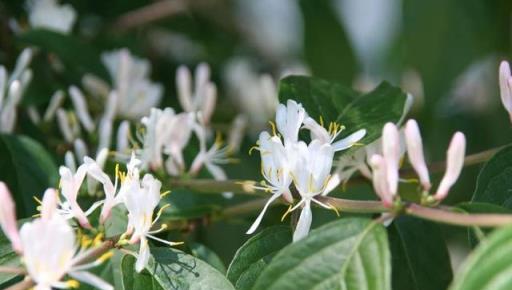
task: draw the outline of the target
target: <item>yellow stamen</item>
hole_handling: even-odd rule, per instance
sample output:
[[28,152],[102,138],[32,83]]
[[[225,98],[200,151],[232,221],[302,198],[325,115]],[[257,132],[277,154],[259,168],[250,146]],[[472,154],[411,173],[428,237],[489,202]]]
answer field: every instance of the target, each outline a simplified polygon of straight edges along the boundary
[[340,214],[337,208],[331,204],[329,203],[326,204],[329,206],[334,212],[335,210],[335,212],[338,217],[340,217]]
[[162,198],[170,194],[172,192],[169,190],[167,191],[166,191],[160,194],[161,198]]
[[259,147],[255,145],[256,146],[252,146],[249,150],[249,155],[251,155],[253,150],[260,150],[260,148]]
[[269,121],[269,123],[272,129],[273,136],[277,136],[276,126],[274,122],[273,121]]
[[111,258],[114,254],[114,252],[113,251],[109,251],[105,253],[96,260],[98,263],[102,263],[106,261]]
[[283,222],[287,215],[291,212],[292,206],[293,205],[289,205],[288,209],[286,211],[281,218],[281,222]]
[[68,288],[72,288],[76,289],[79,288],[80,284],[77,280],[72,279],[65,282],[65,283]]
[[94,246],[98,246],[102,241],[104,236],[103,233],[100,233],[97,235],[96,236],[92,242],[93,247]]
[[319,119],[320,124],[323,128],[324,126],[324,121],[322,116],[320,116]]
[[87,236],[86,235],[82,235],[80,243],[82,248],[86,248],[90,246],[93,242],[94,241]]
[[33,198],[36,202],[37,203],[40,205],[42,204],[42,202],[38,197],[34,196],[33,197]]
[[170,246],[175,246],[184,244],[184,242],[169,242]]

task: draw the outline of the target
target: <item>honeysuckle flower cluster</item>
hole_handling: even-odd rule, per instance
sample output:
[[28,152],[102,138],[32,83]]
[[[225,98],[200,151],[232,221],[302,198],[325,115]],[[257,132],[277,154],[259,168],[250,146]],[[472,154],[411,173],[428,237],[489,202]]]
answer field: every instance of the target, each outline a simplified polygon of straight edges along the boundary
[[[342,139],[336,139],[344,128],[336,123],[331,123],[328,130],[319,124],[307,114],[302,105],[292,100],[288,100],[286,105],[280,104],[277,109],[276,116],[276,127],[279,134],[274,131],[272,135],[265,131],[260,134],[257,148],[260,152],[262,164],[261,172],[265,180],[259,188],[270,192],[272,195],[255,221],[246,233],[252,234],[257,228],[270,204],[280,196],[289,202],[293,202],[292,190],[295,189],[300,196],[301,200],[287,211],[287,213],[303,207],[293,236],[294,241],[300,240],[308,234],[312,220],[311,203],[315,203],[327,209],[333,209],[333,207],[320,201],[316,197],[325,193],[330,177],[331,169],[335,152],[348,149],[361,140],[366,135],[366,130],[362,129]],[[301,128],[309,130],[311,134],[311,140],[309,144],[299,139],[299,132]]]
[[[142,162],[132,154],[125,174],[116,168],[116,176],[113,182],[96,161],[86,156],[75,172],[64,166],[60,167],[60,190],[48,189],[45,193],[40,207],[41,217],[23,225],[19,234],[16,225],[15,206],[4,183],[0,182],[0,223],[4,232],[12,244],[13,249],[21,255],[29,275],[37,285],[35,289],[65,288],[76,287],[76,280],[60,281],[67,275],[75,279],[84,281],[101,289],[113,289],[110,285],[84,271],[106,260],[108,254],[89,264],[82,264],[83,258],[94,249],[76,245],[76,235],[70,223],[74,219],[82,228],[93,229],[88,217],[92,212],[101,207],[99,223],[103,224],[109,219],[112,209],[117,206],[124,206],[128,213],[128,227],[117,243],[121,246],[128,244],[139,244],[139,253],[131,253],[137,257],[136,271],[141,272],[149,261],[150,253],[148,238],[171,246],[182,244],[164,240],[154,235],[166,229],[166,225],[153,229],[163,211],[168,205],[162,206],[155,216],[155,211],[165,193],[161,193],[161,182],[148,173],[141,178],[139,168]],[[87,176],[102,184],[106,199],[95,202],[89,209],[84,211],[78,203],[78,194]],[[39,243],[33,243],[37,239]]]
[[65,4],[59,5],[59,0],[27,0],[26,5],[28,12],[28,20],[31,27],[36,28],[42,28],[66,34],[70,33],[76,20],[76,12],[70,4]]
[[[0,223],[5,234],[10,241],[14,250],[20,255],[27,274],[35,284],[35,290],[49,290],[53,288],[65,289],[78,287],[78,280],[90,284],[98,289],[107,290],[114,289],[111,285],[86,270],[88,270],[99,265],[112,255],[108,252],[92,262],[83,263],[83,259],[96,249],[97,245],[88,248],[79,246],[74,230],[64,217],[58,214],[57,204],[58,200],[57,193],[54,189],[45,190],[40,217],[28,222],[24,223],[19,231],[16,223],[15,206],[8,189],[4,183],[0,181]],[[64,280],[67,276],[71,279]]]
[[[418,126],[415,120],[409,120],[405,126],[405,140],[408,159],[418,176],[422,188],[423,196],[422,203],[434,204],[443,200],[447,195],[450,189],[458,178],[462,169],[464,162],[465,150],[466,142],[464,134],[460,132],[456,132],[453,136],[447,151],[446,166],[445,173],[436,191],[431,196],[429,193],[432,187],[427,166],[424,157],[422,140]],[[373,184],[375,191],[382,201],[384,206],[391,208],[398,197],[399,172],[401,155],[400,152],[400,140],[398,128],[394,123],[387,123],[384,127],[382,133],[382,154],[375,154],[371,157],[370,164],[372,168]]]

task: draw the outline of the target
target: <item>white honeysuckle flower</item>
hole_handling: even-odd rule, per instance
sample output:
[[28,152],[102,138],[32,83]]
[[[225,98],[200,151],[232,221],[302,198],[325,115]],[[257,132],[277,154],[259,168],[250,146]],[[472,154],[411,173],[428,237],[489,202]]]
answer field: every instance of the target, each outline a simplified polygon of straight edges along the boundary
[[56,112],[58,126],[66,142],[71,143],[72,143],[76,136],[75,134],[75,130],[72,129],[72,125],[67,113],[64,109],[59,108]]
[[117,152],[122,154],[128,151],[129,149],[130,126],[130,125],[129,121],[124,120],[126,121],[122,121],[118,128],[118,130],[116,136],[116,150]]
[[60,180],[60,192],[65,200],[59,202],[59,212],[64,218],[68,219],[75,218],[83,228],[92,228],[87,217],[89,215],[104,202],[102,201],[96,202],[86,211],[84,212],[78,203],[77,197],[88,170],[88,164],[82,164],[77,169],[75,173],[69,168],[62,166],[59,168]]
[[85,271],[100,264],[112,254],[108,253],[88,264],[79,264],[85,256],[95,250],[95,248],[76,250],[80,248],[77,244],[76,237],[73,229],[61,215],[57,214],[57,194],[55,190],[50,189],[45,192],[42,205],[41,217],[26,223],[20,228],[20,237],[23,254],[22,258],[27,271],[28,275],[36,284],[34,289],[39,290],[49,290],[52,288],[58,288],[62,289],[78,287],[78,282],[74,280],[62,281],[63,277],[67,275],[73,278],[87,283],[99,289],[106,290],[113,290],[112,286],[98,277]]
[[270,136],[270,134],[264,131],[260,133],[258,144],[258,150],[260,151],[261,159],[261,171],[263,176],[268,183],[261,187],[256,187],[268,191],[273,195],[269,199],[256,219],[247,232],[247,234],[251,234],[255,232],[259,225],[266,211],[272,202],[276,200],[278,197],[283,196],[289,200],[293,200],[291,196],[290,187],[292,180],[291,168],[294,166],[293,161],[295,156],[292,154],[288,154],[287,148],[282,143],[281,139],[277,136]]
[[169,155],[165,165],[171,175],[173,171],[168,169],[176,168],[179,173],[183,173],[185,169],[185,163],[183,155],[183,150],[188,143],[190,139],[195,126],[196,126],[194,113],[183,112],[174,116],[167,124],[163,124],[162,126],[166,127],[165,134],[162,138],[163,144],[163,152]]
[[115,103],[115,110],[116,114],[129,119],[138,119],[150,113],[150,109],[157,106],[162,97],[163,89],[160,84],[154,83],[150,80],[151,65],[147,60],[133,56],[127,48],[106,52],[102,54],[102,61],[107,68],[113,81],[113,85],[118,95],[118,99]]
[[372,168],[373,176],[372,180],[375,191],[382,201],[384,206],[388,207],[392,206],[394,196],[389,189],[387,173],[387,167],[386,163],[384,159],[381,155],[376,154],[371,157],[370,161],[370,165]]
[[178,99],[184,111],[191,113],[201,112],[201,118],[200,123],[205,124],[209,123],[215,107],[217,96],[216,85],[210,81],[210,69],[207,63],[201,63],[196,67],[194,81],[194,87],[192,87],[192,78],[190,70],[184,66],[179,67],[176,72],[176,88],[177,86]]
[[161,182],[149,174],[144,175],[143,179],[139,181],[139,173],[137,168],[140,164],[140,160],[137,160],[132,154],[132,158],[128,166],[128,172],[124,181],[122,181],[120,193],[128,212],[128,225],[127,234],[131,234],[129,241],[131,243],[140,243],[139,253],[137,254],[136,271],[141,272],[148,262],[150,255],[150,251],[147,238],[149,238],[171,246],[177,245],[178,243],[166,241],[159,238],[153,235],[165,230],[165,226],[153,231],[151,229],[158,220],[164,208],[163,206],[154,218],[154,211],[160,202],[161,196],[160,192],[161,186]]
[[103,205],[100,216],[100,223],[104,223],[110,216],[112,208],[119,204],[123,202],[122,195],[118,194],[116,195],[117,191],[118,177],[118,172],[116,172],[115,182],[113,183],[108,175],[103,171],[102,167],[94,160],[85,156],[84,163],[87,167],[87,173],[95,180],[103,185],[103,190],[105,195],[105,199]]
[[366,129],[361,129],[342,139],[337,141],[336,140],[339,135],[344,129],[344,127],[336,123],[332,122],[329,126],[329,130],[327,130],[321,125],[317,123],[314,119],[310,117],[306,117],[303,122],[306,129],[310,130],[311,135],[311,139],[316,139],[324,143],[331,144],[335,152],[345,150],[351,147],[359,142],[366,134]]
[[507,61],[502,61],[499,68],[499,76],[500,94],[503,105],[509,114],[511,120],[512,122],[512,78],[510,66]]
[[163,132],[167,128],[163,125],[175,115],[173,108],[167,108],[163,110],[155,108],[152,108],[149,116],[142,118],[141,122],[145,127],[145,133],[143,139],[143,146],[142,153],[140,153],[143,164],[154,170],[162,167],[163,163],[162,153],[163,143]]
[[293,241],[299,240],[305,237],[309,232],[312,220],[311,205],[312,201],[327,209],[332,209],[332,206],[323,203],[314,198],[315,196],[320,195],[324,192],[328,183],[330,177],[330,173],[334,156],[334,151],[331,145],[323,143],[317,140],[313,140],[308,146],[303,141],[293,144],[294,149],[292,154],[296,154],[297,159],[295,165],[292,170],[293,181],[296,188],[301,197],[301,201],[290,210],[290,212],[296,209],[302,205],[303,207],[293,237]]
[[68,4],[59,5],[58,0],[27,0],[27,7],[29,11],[29,15],[28,19],[32,28],[43,28],[66,34],[70,32],[76,20],[76,13],[72,6]]
[[280,104],[279,105],[276,112],[276,123],[277,129],[282,135],[284,140],[284,144],[298,142],[298,133],[306,116],[306,113],[302,105],[292,100],[288,100],[286,105]]
[[10,192],[6,184],[0,181],[0,225],[5,235],[11,243],[13,249],[18,253],[22,252],[22,247],[18,229],[17,230],[16,214],[15,212],[16,208]]

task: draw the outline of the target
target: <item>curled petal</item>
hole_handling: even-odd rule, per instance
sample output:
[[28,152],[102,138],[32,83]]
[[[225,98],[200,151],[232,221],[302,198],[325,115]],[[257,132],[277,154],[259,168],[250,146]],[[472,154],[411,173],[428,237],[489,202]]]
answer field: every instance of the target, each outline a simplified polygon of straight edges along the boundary
[[295,242],[304,238],[308,235],[311,226],[312,218],[312,213],[310,205],[310,201],[308,200],[305,204],[302,210],[295,230],[293,234],[293,242]]
[[247,232],[245,233],[247,234],[251,234],[255,232],[261,222],[262,219],[264,215],[270,204],[278,198],[282,194],[273,194],[266,203],[262,210]]
[[417,173],[424,190],[429,192],[431,185],[428,169],[425,162],[424,157],[423,147],[422,140],[418,126],[417,122],[414,120],[409,120],[406,125],[405,132],[405,138],[409,160],[414,169]]
[[344,138],[338,141],[333,143],[332,145],[335,152],[345,150],[351,147],[362,139],[366,135],[366,131],[365,129],[361,129]]
[[464,161],[466,141],[463,133],[457,131],[454,135],[450,143],[447,153],[447,158],[446,171],[435,195],[436,200],[441,200],[445,198],[448,193],[450,189],[458,178],[463,167]]

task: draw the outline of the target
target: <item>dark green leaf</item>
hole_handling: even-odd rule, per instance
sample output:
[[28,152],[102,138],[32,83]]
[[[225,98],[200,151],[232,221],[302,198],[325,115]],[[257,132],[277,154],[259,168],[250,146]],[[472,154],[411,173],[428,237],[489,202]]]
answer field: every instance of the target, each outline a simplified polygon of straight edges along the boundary
[[[6,267],[21,267],[21,262],[17,254],[13,251],[9,240],[0,231],[0,265]],[[16,281],[22,278],[13,274],[5,273],[0,273],[0,288],[3,289],[12,284]]]
[[265,229],[249,239],[246,243],[239,248],[229,266],[227,274],[227,278],[234,284],[237,289],[251,289],[254,283],[261,273],[263,269],[267,266],[275,255],[284,247],[291,243],[292,239],[292,232],[290,227],[286,226],[274,226]]
[[308,237],[286,247],[277,254],[263,271],[256,282],[254,289],[259,290],[277,289],[281,290],[292,289],[366,289],[370,290],[377,289],[391,289],[391,264],[386,232],[383,226],[368,219],[356,218],[345,218],[330,223],[312,231]]
[[18,218],[29,216],[35,213],[36,205],[33,196],[41,197],[42,193],[49,187],[56,187],[58,178],[58,170],[52,159],[47,152],[41,145],[29,138],[24,136],[8,135],[0,135],[0,169],[0,179],[8,184],[11,191],[16,202],[17,208]]
[[512,228],[509,227],[495,231],[490,237],[480,244],[464,263],[460,271],[455,278],[453,284],[450,288],[452,290],[505,290],[512,289],[512,264],[509,259],[512,255]]
[[505,207],[505,208],[512,209],[512,152],[512,146],[507,146],[494,155],[484,166],[480,172],[477,181],[476,189],[471,200],[474,202],[484,202]]
[[438,226],[430,222],[410,217],[403,216],[395,220],[389,227],[389,237],[392,256],[392,281],[394,290],[431,290],[446,289],[452,279],[452,273],[449,255],[445,242]]
[[[136,275],[135,268],[135,258],[129,255],[124,256],[122,263],[123,281],[125,289],[162,289],[166,290],[171,289],[178,289],[201,290],[199,289],[225,290],[234,289],[230,282],[218,271],[206,263],[192,256],[175,249],[169,248],[151,248],[152,257],[149,264],[142,273]],[[130,288],[138,285],[145,285],[141,288]]]

